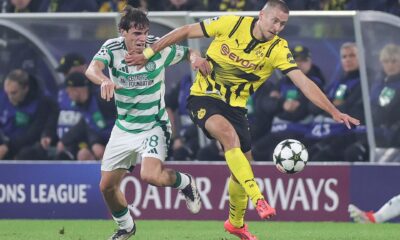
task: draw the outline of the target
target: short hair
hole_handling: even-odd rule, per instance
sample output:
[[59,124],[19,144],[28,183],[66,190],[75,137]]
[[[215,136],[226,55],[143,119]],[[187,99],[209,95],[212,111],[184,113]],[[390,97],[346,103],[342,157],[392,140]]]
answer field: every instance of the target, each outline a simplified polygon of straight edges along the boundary
[[13,70],[7,75],[5,79],[9,81],[12,81],[17,83],[21,86],[24,87],[29,86],[29,83],[30,79],[29,74],[25,71],[21,69],[16,69],[14,70]]
[[264,5],[263,10],[266,10],[268,8],[278,8],[285,13],[289,14],[289,8],[286,3],[285,1],[281,0],[268,0],[266,4]]
[[355,42],[346,42],[342,44],[340,48],[340,50],[347,48],[353,48],[357,50],[358,50],[358,48]]
[[384,46],[380,52],[380,60],[381,62],[384,60],[396,60],[400,62],[400,46],[399,46],[395,44],[388,44]]
[[150,23],[148,18],[147,17],[146,13],[145,13],[141,10],[128,5],[123,9],[122,16],[118,25],[119,29],[122,30],[129,31],[129,29],[133,27],[137,29],[143,29],[149,27]]

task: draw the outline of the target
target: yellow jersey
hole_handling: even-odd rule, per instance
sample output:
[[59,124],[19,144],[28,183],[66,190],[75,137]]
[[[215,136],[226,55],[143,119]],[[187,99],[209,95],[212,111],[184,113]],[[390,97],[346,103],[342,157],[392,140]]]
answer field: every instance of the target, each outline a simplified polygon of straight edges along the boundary
[[206,53],[206,56],[212,68],[212,72],[209,76],[205,77],[198,73],[191,88],[191,95],[198,96],[210,96],[222,100],[231,106],[245,108],[247,100],[271,75],[274,69],[280,69],[284,74],[294,69],[298,68],[288,47],[287,41],[277,36],[268,41],[259,41],[253,36],[252,31],[255,26],[257,19],[253,17],[245,17],[228,15],[205,20],[199,23],[206,37],[214,37]]

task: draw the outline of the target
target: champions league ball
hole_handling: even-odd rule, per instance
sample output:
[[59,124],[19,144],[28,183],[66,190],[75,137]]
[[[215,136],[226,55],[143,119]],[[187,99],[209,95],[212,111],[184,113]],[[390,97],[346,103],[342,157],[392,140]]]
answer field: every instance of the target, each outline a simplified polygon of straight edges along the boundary
[[287,139],[282,141],[275,147],[273,155],[273,160],[278,170],[283,173],[291,174],[296,173],[302,171],[307,163],[308,159],[308,152],[304,145],[300,141],[293,139]]

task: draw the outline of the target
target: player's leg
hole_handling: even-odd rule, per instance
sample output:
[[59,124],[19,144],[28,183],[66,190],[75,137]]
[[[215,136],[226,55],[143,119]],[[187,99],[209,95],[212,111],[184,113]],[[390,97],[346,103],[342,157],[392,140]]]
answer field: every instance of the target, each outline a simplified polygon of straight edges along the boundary
[[[222,145],[225,152],[225,159],[232,174],[238,181],[257,208],[257,203],[259,199],[264,200],[257,184],[254,180],[253,172],[249,163],[242,151],[241,147],[246,148],[245,152],[249,151],[251,142],[250,135],[248,128],[248,122],[244,111],[236,110],[222,101],[207,97],[199,97],[191,96],[188,100],[187,108],[191,113],[191,117],[197,126],[199,126],[208,137],[217,139]],[[275,215],[275,210],[271,208],[271,213],[267,215],[259,215],[263,218],[268,218],[273,215]],[[240,133],[241,137],[239,138],[237,131],[231,122],[235,122]],[[242,138],[245,145],[247,146],[241,146]],[[225,116],[229,117],[229,121]]]
[[261,218],[266,219],[276,214],[275,209],[271,208],[264,199],[258,185],[255,181],[253,172],[250,164],[244,153],[242,151],[240,147],[240,141],[235,129],[227,119],[221,115],[215,114],[206,120],[205,126],[208,132],[222,144],[224,148],[226,161],[231,172],[245,190],[250,199],[257,210]]
[[104,199],[108,207],[112,214],[113,219],[115,220],[121,230],[125,230],[127,232],[131,232],[134,227],[134,222],[131,216],[127,206],[127,202],[124,195],[120,189],[120,184],[122,180],[126,173],[126,169],[117,169],[112,171],[102,171],[101,174],[100,189],[102,193]]
[[252,240],[256,240],[257,238],[251,234],[248,230],[248,226],[244,222],[244,217],[246,210],[248,202],[248,197],[244,189],[232,175],[229,181],[228,191],[229,195],[229,218],[225,221],[224,225],[224,229],[228,232],[242,239]]
[[131,215],[124,195],[120,189],[120,184],[123,178],[128,171],[128,170],[132,170],[136,162],[136,148],[140,147],[141,142],[137,141],[136,135],[123,131],[117,127],[114,127],[111,134],[110,139],[106,147],[101,166],[101,174],[100,189],[107,206],[109,209],[114,219],[118,226],[118,230],[109,239],[118,240],[127,239],[136,233],[136,226]]
[[373,214],[376,222],[379,223],[385,222],[400,215],[400,194],[396,196],[395,196],[392,198],[381,207],[377,212]]
[[238,136],[235,130],[230,122],[225,118],[222,115],[216,114],[208,118],[205,123],[205,127],[209,134],[216,139],[221,143],[225,151],[225,158],[229,168],[232,173],[244,188],[249,196],[255,207],[258,200],[263,198],[258,186],[254,180],[254,176],[250,165],[248,161],[243,153],[240,148],[240,141]]
[[348,210],[353,221],[360,223],[380,223],[385,222],[400,215],[400,194],[392,198],[387,202],[376,212],[371,211],[367,212],[360,209],[356,206],[352,204],[348,205]]
[[166,132],[166,128],[156,128],[148,133],[143,143],[144,145],[141,152],[143,157],[140,174],[141,174],[141,179],[146,182],[153,185],[163,187],[169,186],[178,189],[185,197],[188,209],[193,213],[198,213],[201,208],[201,200],[193,177],[188,174],[176,171],[170,168],[166,168],[163,163],[167,155],[168,144],[169,140],[165,137],[170,135]]

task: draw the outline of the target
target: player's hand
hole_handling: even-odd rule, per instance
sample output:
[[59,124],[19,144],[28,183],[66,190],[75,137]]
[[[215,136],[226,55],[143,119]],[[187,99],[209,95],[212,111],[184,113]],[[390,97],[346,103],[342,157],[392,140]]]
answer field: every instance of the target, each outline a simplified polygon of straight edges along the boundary
[[106,100],[109,101],[112,99],[114,93],[114,89],[116,89],[117,88],[115,84],[109,79],[105,79],[101,84],[101,98]]
[[201,57],[193,56],[190,61],[191,61],[191,66],[194,71],[200,71],[200,72],[203,76],[207,76],[207,75],[211,74],[211,67],[209,63],[206,59]]
[[355,125],[359,125],[360,123],[361,122],[357,119],[352,117],[347,114],[341,113],[342,112],[337,112],[332,115],[332,118],[336,121],[340,123],[344,123],[347,127],[349,129],[351,129],[351,124]]
[[137,66],[139,70],[140,69],[147,63],[148,59],[145,58],[143,54],[140,54],[132,52],[131,53],[127,53],[125,56],[125,61],[128,66]]

